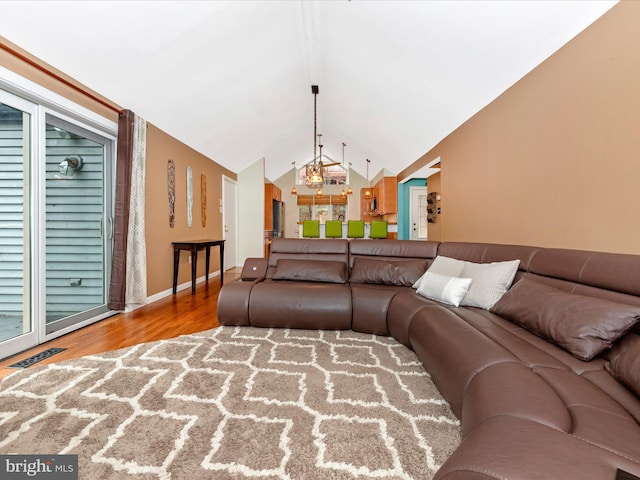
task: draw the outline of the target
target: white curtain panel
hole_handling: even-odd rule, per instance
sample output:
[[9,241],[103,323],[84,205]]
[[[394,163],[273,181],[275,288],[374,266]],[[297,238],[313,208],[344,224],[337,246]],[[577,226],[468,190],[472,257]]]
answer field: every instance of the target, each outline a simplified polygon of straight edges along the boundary
[[147,275],[145,229],[145,174],[146,152],[146,137],[147,125],[145,120],[135,115],[134,122],[133,147],[131,179],[130,209],[127,242],[126,263],[126,295],[125,300],[128,307],[147,303]]

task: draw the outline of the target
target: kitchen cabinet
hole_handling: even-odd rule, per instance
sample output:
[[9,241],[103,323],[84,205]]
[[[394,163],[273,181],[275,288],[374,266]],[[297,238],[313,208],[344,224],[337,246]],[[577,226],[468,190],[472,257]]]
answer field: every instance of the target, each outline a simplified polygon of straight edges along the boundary
[[370,222],[373,218],[372,205],[372,200],[374,195],[373,191],[375,190],[371,187],[367,187],[360,190],[360,219],[366,222]]
[[374,213],[375,215],[379,216],[397,213],[397,177],[388,177],[384,177],[375,184],[373,188],[373,192],[376,202]]
[[273,200],[281,201],[282,196],[281,189],[272,183],[265,183],[265,199],[264,206],[265,220],[264,231],[274,231],[273,218]]
[[393,176],[384,177],[371,187],[362,188],[360,191],[360,219],[369,222],[373,219],[379,219],[379,217],[397,213],[397,177]]
[[283,219],[282,196],[281,189],[272,183],[266,183],[264,192],[264,254],[266,258],[269,254],[271,239],[282,234],[284,218]]

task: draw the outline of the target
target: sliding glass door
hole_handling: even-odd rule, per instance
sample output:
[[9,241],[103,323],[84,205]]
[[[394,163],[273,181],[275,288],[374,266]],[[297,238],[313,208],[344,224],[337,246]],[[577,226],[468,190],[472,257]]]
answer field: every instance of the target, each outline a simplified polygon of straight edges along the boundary
[[31,281],[32,258],[30,249],[32,236],[30,223],[32,128],[35,109],[32,104],[0,90],[0,352],[9,354],[35,344],[37,340],[37,331],[32,317],[31,300],[32,296]]
[[112,183],[115,160],[115,123],[111,130],[102,130],[90,121],[90,113],[74,117],[0,89],[0,358],[4,358],[112,314],[107,307],[107,289],[110,270],[112,242]]
[[107,274],[110,263],[111,228],[110,217],[110,191],[105,188],[105,179],[110,177],[110,163],[112,143],[109,139],[47,114],[46,127],[45,234],[46,266],[46,334],[53,333],[108,311],[106,304]]

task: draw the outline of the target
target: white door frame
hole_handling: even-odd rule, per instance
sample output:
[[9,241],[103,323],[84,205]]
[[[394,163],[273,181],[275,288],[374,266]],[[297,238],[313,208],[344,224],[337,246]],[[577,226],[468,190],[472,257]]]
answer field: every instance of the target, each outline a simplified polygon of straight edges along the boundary
[[[238,222],[237,181],[223,174],[222,177],[222,197],[221,202],[222,224],[223,239],[227,240],[228,235],[227,224],[227,218],[230,213],[228,210],[229,205],[226,202],[227,194],[232,192],[232,197],[234,201],[233,209],[232,211],[234,216],[233,223],[235,231],[233,237],[235,241],[233,245],[229,245],[225,241],[225,253],[227,252],[227,248],[233,248],[233,257],[232,259],[233,265],[229,265],[225,261],[225,268],[232,268],[238,266]],[[226,191],[231,188],[231,192]]]

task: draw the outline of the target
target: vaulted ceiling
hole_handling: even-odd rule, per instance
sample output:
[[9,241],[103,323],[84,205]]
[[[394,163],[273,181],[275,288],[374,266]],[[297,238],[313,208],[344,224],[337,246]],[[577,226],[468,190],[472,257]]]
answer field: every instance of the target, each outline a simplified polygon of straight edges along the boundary
[[268,178],[275,179],[290,169],[293,161],[299,166],[313,159],[313,97],[310,85],[318,85],[318,132],[323,134],[324,155],[342,161],[342,142],[346,143],[345,158],[363,175],[369,157],[373,174],[384,167],[398,173],[613,6],[615,1],[576,0],[464,1],[46,1],[5,1],[0,2],[0,35],[162,129],[236,173],[264,156]]

